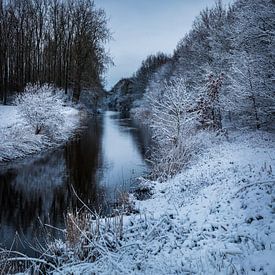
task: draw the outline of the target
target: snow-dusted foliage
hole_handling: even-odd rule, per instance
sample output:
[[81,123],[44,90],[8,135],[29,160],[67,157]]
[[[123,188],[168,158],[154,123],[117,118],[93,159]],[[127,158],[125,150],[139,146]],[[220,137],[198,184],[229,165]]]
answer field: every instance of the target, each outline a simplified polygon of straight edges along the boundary
[[[151,128],[154,139],[158,141],[160,150],[168,158],[167,150],[178,148],[177,142],[172,143],[171,139],[176,138],[177,129],[182,128],[180,140],[188,140],[188,137],[194,137],[193,128],[189,133],[185,126],[190,123],[190,116],[197,116],[198,128],[202,130],[212,130],[225,133],[232,128],[274,129],[274,119],[275,93],[274,89],[275,71],[274,53],[275,37],[274,33],[275,25],[275,4],[270,0],[237,0],[228,8],[224,7],[221,1],[217,1],[214,7],[203,10],[195,20],[191,30],[179,43],[171,60],[167,60],[165,64],[161,64],[157,70],[149,70],[152,76],[147,78],[146,92],[142,99],[134,103],[132,113]],[[181,118],[178,126],[167,119],[176,116],[174,101],[181,105]],[[174,82],[177,78],[184,80],[184,88],[172,89],[166,83]],[[164,120],[165,118],[169,127],[164,127]],[[182,147],[182,156],[186,153]],[[172,109],[167,111],[167,106]],[[158,160],[161,164],[162,157]],[[174,151],[173,156],[177,155]],[[161,131],[160,121],[162,125]]]
[[66,105],[59,94],[57,89],[49,85],[43,85],[42,87],[36,86],[28,86],[23,94],[18,96],[18,97],[15,101],[19,106],[4,106],[0,105],[0,161],[7,161],[40,151],[59,142],[67,140],[79,123],[79,112],[75,108],[67,106]]
[[163,83],[162,89],[155,93],[155,91],[149,91],[146,96],[146,100],[148,101],[152,115],[152,120],[150,124],[154,132],[155,137],[158,141],[158,143],[171,143],[178,145],[182,137],[191,134],[195,127],[196,116],[196,112],[192,112],[194,101],[192,94],[188,93],[185,83],[182,79],[175,79],[168,82]]
[[235,110],[240,111],[247,122],[259,128],[264,127],[269,127],[273,120],[275,101],[275,92],[274,88],[275,72],[274,52],[275,44],[275,8],[274,1],[268,0],[247,0],[249,1],[240,0],[235,2],[235,15],[237,19],[232,24],[232,50],[231,67],[229,71],[229,77],[232,81],[231,92],[236,97],[240,99],[238,104],[235,105]]
[[189,87],[193,89],[196,94],[198,90],[202,90],[209,75],[214,75],[217,79],[222,73],[224,78],[220,93],[219,105],[222,110],[221,117],[222,126],[227,127],[229,120],[238,126],[247,126],[257,128],[270,128],[274,111],[274,73],[275,69],[274,56],[274,50],[275,6],[271,0],[260,1],[247,1],[237,0],[229,9],[225,9],[219,1],[214,8],[204,10],[195,21],[192,29],[188,35],[179,43],[175,56],[175,69],[172,75],[183,75],[186,79]]
[[61,110],[62,110],[63,101],[60,97],[60,90],[53,86],[48,84],[41,85],[43,86],[35,85],[28,85],[25,89],[23,93],[18,95],[15,101],[23,118],[32,126],[36,135],[42,132],[46,132],[50,136],[55,134],[59,132],[58,130],[64,122],[64,115]]
[[158,82],[154,88],[151,84],[151,88],[147,93],[144,99],[146,103],[148,116],[146,121],[151,129],[153,141],[155,142],[155,148],[151,154],[151,158],[153,165],[153,174],[155,173],[158,177],[168,175],[172,175],[179,171],[187,161],[191,153],[194,149],[195,141],[194,136],[195,136],[198,123],[199,112],[194,109],[195,101],[192,94],[188,92],[184,80],[180,78],[162,82],[160,86]]

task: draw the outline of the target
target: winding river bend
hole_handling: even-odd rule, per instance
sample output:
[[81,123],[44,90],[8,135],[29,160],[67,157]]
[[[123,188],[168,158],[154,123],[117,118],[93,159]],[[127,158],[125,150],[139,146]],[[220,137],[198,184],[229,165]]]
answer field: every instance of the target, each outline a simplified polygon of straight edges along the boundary
[[[145,173],[147,168],[144,159],[146,147],[146,135],[128,118],[121,118],[118,112],[107,111],[102,115],[89,118],[84,128],[79,135],[60,148],[14,163],[0,166],[0,246],[23,252],[31,256],[36,253],[27,243],[34,245],[38,242],[43,242],[42,224],[49,224],[58,228],[64,228],[64,214],[72,209],[80,208],[81,204],[72,191],[71,185],[82,200],[92,209],[102,214],[110,213],[112,206],[123,192],[131,190],[135,184],[135,178]],[[58,230],[52,230],[52,235],[57,238],[61,237]]]

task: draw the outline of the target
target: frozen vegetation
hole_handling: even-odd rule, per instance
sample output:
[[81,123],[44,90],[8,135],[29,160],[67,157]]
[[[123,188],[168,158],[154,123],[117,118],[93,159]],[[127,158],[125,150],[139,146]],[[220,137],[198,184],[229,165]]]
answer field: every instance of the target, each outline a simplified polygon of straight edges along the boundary
[[65,104],[64,100],[60,97],[61,91],[52,86],[46,85],[39,87],[35,85],[26,87],[25,92],[16,98],[15,102],[17,105],[10,106],[0,105],[0,161],[7,161],[22,157],[37,152],[65,141],[71,136],[73,131],[79,124],[79,110]]
[[274,258],[275,254],[275,228],[274,219],[275,215],[274,192],[275,176],[274,172],[275,158],[275,142],[274,135],[259,131],[257,133],[249,131],[245,133],[235,132],[230,134],[227,139],[214,137],[205,144],[204,150],[191,161],[186,169],[172,179],[164,182],[152,181],[144,181],[144,185],[150,190],[151,198],[143,201],[133,199],[134,206],[141,213],[128,216],[119,215],[115,218],[91,220],[91,213],[85,216],[71,215],[67,217],[67,242],[57,241],[49,245],[41,259],[31,260],[38,267],[44,261],[52,265],[47,267],[55,274],[131,274],[274,274],[275,270]]

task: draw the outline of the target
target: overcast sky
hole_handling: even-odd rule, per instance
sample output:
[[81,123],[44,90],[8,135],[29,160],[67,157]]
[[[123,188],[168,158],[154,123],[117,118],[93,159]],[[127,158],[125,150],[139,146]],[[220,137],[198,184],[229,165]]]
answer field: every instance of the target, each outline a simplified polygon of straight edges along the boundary
[[[95,0],[96,6],[104,9],[109,19],[109,27],[113,35],[113,40],[107,46],[114,61],[115,65],[109,69],[106,75],[106,88],[109,89],[121,78],[131,76],[139,67],[141,63],[149,54],[153,54],[159,51],[172,54],[179,40],[190,30],[193,20],[203,8],[213,6],[216,0]],[[232,2],[229,0],[223,0],[223,3],[227,3]]]

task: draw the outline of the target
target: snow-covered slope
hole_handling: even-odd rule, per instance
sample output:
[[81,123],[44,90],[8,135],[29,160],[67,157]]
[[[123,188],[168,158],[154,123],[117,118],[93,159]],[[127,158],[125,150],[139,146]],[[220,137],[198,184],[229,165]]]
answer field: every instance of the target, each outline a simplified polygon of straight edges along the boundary
[[102,255],[94,262],[72,258],[61,265],[56,273],[75,274],[89,274],[93,272],[101,274],[275,274],[275,176],[274,172],[275,162],[275,142],[274,135],[262,132],[254,133],[240,133],[230,134],[228,140],[213,141],[202,155],[197,156],[187,169],[173,179],[163,183],[153,182],[153,195],[149,200],[135,202],[141,213],[124,218],[123,240],[115,240],[111,231],[95,241],[91,239],[92,250]]
[[156,183],[155,191],[152,199],[138,203],[142,213],[149,213],[156,218],[168,214],[173,229],[166,234],[167,241],[157,257],[152,256],[150,262],[158,262],[153,269],[160,266],[162,260],[165,266],[168,261],[172,271],[181,270],[181,264],[192,272],[206,274],[238,272],[238,274],[275,274],[275,176],[274,172],[275,162],[275,142],[274,135],[261,132],[256,133],[238,134],[229,136],[229,140],[213,145],[185,171],[172,180],[162,184]]
[[78,110],[69,106],[63,107],[62,112],[65,118],[65,123],[60,129],[60,135],[58,135],[58,140],[50,139],[44,135],[35,135],[34,131],[21,117],[18,112],[18,108],[15,106],[6,106],[0,105],[0,162],[10,160],[17,158],[26,156],[28,154],[34,153],[42,150],[49,146],[51,146],[58,141],[62,140],[66,140],[79,123],[79,117]]

